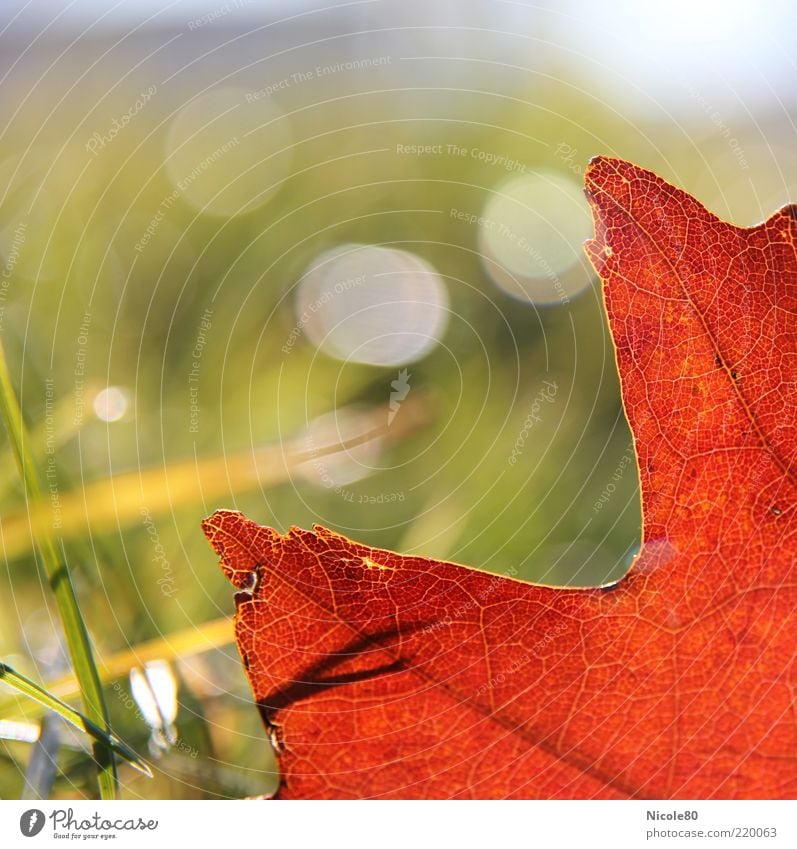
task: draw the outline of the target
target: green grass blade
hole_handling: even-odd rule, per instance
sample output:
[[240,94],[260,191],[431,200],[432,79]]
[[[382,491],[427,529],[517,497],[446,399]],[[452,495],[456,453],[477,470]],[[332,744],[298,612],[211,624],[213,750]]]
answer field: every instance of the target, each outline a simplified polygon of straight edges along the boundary
[[[90,721],[99,728],[109,729],[108,714],[87,631],[65,562],[58,552],[51,533],[44,528],[37,536],[36,543],[55,597],[75,675],[79,683],[85,711]],[[27,502],[39,502],[43,489],[38,470],[33,461],[20,407],[10,379],[3,345],[0,340],[0,409],[22,478]],[[100,794],[103,799],[115,799],[117,782],[113,749],[96,740],[94,747],[94,756],[98,766],[98,779]]]
[[72,725],[113,751],[145,775],[152,776],[150,768],[130,747],[114,735],[96,725],[79,712],[62,701],[28,678],[0,661],[0,679],[37,702],[47,709],[56,713]]

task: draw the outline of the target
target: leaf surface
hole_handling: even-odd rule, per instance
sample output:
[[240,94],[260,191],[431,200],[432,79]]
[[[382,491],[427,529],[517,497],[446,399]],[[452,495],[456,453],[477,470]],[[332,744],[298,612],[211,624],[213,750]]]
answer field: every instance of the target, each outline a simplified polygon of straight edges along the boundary
[[256,699],[280,757],[280,798],[364,797],[589,798],[777,798],[797,795],[797,569],[797,207],[786,207],[762,224],[745,230],[722,222],[687,194],[631,163],[598,157],[585,176],[597,235],[586,247],[602,281],[627,416],[634,434],[642,488],[644,545],[626,577],[611,587],[578,590],[538,586],[458,565],[369,548],[318,526],[281,535],[229,511],[218,511],[203,526],[237,592],[236,636]]

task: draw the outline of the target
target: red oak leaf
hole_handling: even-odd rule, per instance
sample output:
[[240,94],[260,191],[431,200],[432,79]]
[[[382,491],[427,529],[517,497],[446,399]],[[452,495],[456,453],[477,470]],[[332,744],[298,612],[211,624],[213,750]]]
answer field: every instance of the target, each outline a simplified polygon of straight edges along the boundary
[[320,527],[279,534],[232,512],[218,512],[203,525],[237,593],[236,635],[255,696],[278,753],[282,772],[279,797],[771,798],[797,795],[797,570],[797,254],[797,207],[786,207],[759,226],[744,230],[718,220],[690,196],[630,163],[600,158],[591,163],[586,180],[597,231],[587,250],[604,283],[605,301],[616,349],[626,412],[635,437],[644,510],[644,544],[629,573],[613,586],[584,590],[538,586],[452,564],[372,549]]

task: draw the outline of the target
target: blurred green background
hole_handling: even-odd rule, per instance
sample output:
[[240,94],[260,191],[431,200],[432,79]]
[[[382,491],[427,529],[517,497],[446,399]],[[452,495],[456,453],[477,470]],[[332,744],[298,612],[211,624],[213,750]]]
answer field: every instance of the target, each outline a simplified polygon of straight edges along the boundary
[[[154,760],[154,781],[121,767],[123,794],[131,798],[243,797],[266,793],[275,785],[274,763],[231,638],[232,592],[198,526],[217,507],[232,507],[279,529],[318,522],[375,546],[449,559],[543,583],[593,586],[622,576],[640,542],[640,510],[636,472],[597,281],[580,248],[591,227],[580,184],[588,158],[601,152],[634,160],[692,191],[715,212],[747,226],[797,195],[793,75],[794,11],[782,4],[675,3],[659,13],[643,4],[361,3],[316,8],[306,3],[32,3],[12,3],[1,13],[0,331],[48,490],[43,504],[26,504],[8,446],[2,449],[0,657],[75,701],[55,608],[30,542],[43,527],[52,530],[70,566],[103,675],[114,731]],[[45,726],[59,769],[35,773],[41,714],[5,687],[0,694],[0,796],[92,797],[97,789],[85,743],[50,718]]]

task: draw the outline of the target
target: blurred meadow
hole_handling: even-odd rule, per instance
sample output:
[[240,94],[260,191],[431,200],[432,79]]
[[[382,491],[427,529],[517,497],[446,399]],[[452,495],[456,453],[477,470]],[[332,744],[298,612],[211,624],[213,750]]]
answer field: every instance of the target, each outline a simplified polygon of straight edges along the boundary
[[[200,519],[221,506],[278,529],[320,523],[371,545],[447,559],[547,584],[593,585],[620,578],[640,544],[640,508],[635,465],[598,284],[581,248],[592,229],[581,178],[591,155],[629,158],[688,189],[719,215],[748,226],[797,196],[793,83],[797,13],[785,3],[628,3],[393,2],[386,0],[315,6],[305,2],[9,2],[0,11],[0,330],[10,373],[45,487],[39,499],[26,496],[3,432],[0,485],[0,659],[69,703],[80,707],[53,595],[33,542],[48,534],[68,566],[90,635],[114,732],[151,762],[152,780],[119,763],[120,794],[127,798],[236,798],[267,793],[275,784],[274,761],[232,640],[233,594],[199,528]],[[0,796],[92,797],[98,785],[86,738],[0,683]]]

